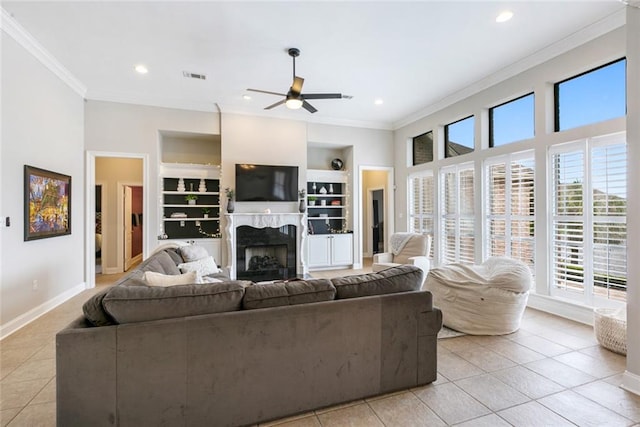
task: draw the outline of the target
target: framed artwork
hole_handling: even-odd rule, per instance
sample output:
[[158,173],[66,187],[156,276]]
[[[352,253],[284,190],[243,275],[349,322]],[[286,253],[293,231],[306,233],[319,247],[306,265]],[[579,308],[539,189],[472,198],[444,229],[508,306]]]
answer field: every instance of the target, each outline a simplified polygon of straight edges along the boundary
[[71,234],[71,176],[57,173],[27,165],[24,165],[24,241],[32,240]]

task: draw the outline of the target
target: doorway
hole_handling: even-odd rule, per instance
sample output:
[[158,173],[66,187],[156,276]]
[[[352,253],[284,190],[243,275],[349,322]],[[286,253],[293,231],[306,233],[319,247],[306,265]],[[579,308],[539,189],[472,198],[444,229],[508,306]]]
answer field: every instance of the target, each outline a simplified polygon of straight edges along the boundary
[[[148,180],[148,155],[120,153],[91,152],[87,151],[87,172],[86,217],[97,219],[85,222],[87,239],[86,250],[86,273],[85,280],[87,288],[95,287],[96,274],[116,274],[124,272],[138,261],[143,259],[146,252],[149,233],[149,222],[146,218],[149,204],[148,195],[144,189]],[[125,220],[125,205],[130,206],[127,211],[127,220]],[[129,201],[125,201],[125,192],[130,194]],[[96,261],[98,254],[100,258],[99,268]],[[129,238],[124,234],[127,226]]]
[[394,229],[393,212],[393,167],[360,166],[358,200],[359,214],[358,228],[360,236],[360,259],[370,258],[377,253],[384,252],[388,246],[389,233]]

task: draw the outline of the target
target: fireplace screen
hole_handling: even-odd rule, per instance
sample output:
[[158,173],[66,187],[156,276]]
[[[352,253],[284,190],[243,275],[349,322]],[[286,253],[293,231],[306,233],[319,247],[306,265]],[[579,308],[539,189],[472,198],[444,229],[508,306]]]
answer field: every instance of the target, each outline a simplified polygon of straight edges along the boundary
[[236,278],[242,280],[261,281],[292,278],[296,277],[296,225],[286,225],[278,228],[257,228],[249,226],[241,226],[236,229]]

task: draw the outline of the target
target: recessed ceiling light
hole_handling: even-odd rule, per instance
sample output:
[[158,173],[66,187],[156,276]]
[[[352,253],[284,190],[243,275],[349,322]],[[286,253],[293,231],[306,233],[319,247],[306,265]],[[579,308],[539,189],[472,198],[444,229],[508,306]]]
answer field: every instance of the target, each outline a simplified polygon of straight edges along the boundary
[[504,10],[506,11],[503,11],[497,16],[495,20],[497,23],[501,23],[509,21],[513,16],[513,12],[509,10]]
[[251,100],[252,99],[250,95],[245,94],[244,96],[243,94],[243,99],[247,100]]
[[135,66],[135,71],[141,74],[145,74],[148,73],[148,70],[146,66],[141,64]]
[[374,104],[377,105],[381,105],[385,102],[382,99],[378,98],[379,99],[375,99]]

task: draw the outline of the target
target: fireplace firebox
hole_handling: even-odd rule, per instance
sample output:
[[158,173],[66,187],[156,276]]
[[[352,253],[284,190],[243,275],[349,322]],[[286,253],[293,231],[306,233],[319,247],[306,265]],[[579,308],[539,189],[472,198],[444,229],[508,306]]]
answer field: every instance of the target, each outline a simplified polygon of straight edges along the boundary
[[236,234],[236,278],[240,280],[263,281],[270,280],[285,279],[296,277],[296,225],[286,225],[276,228],[272,227],[258,228],[246,225],[237,227]]

